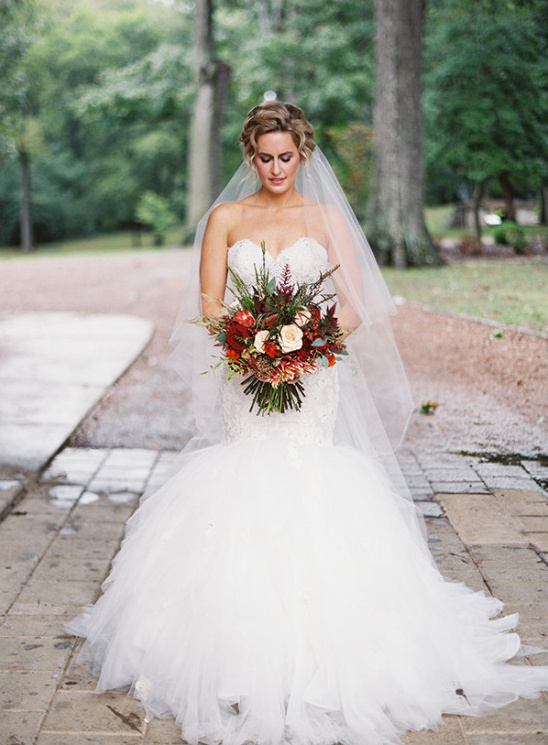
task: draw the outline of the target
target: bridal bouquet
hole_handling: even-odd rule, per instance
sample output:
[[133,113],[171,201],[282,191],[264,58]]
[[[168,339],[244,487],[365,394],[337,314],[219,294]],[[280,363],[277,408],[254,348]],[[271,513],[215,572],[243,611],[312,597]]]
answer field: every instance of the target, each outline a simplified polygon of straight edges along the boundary
[[219,364],[227,366],[227,378],[237,374],[244,376],[242,383],[245,393],[252,397],[250,411],[257,407],[257,414],[284,413],[287,409],[300,410],[305,393],[301,378],[304,374],[316,372],[319,364],[328,367],[334,365],[341,355],[347,354],[344,341],[344,333],[335,316],[335,304],[323,307],[334,295],[321,294],[321,285],[338,267],[321,274],[314,283],[293,284],[290,267],[286,265],[278,281],[270,276],[266,266],[266,248],[263,240],[261,247],[263,254],[262,268],[255,268],[256,285],[250,289],[237,273],[228,268],[234,287],[235,303],[223,306],[224,313],[221,317],[201,316],[195,322],[206,327],[222,349],[223,355]]

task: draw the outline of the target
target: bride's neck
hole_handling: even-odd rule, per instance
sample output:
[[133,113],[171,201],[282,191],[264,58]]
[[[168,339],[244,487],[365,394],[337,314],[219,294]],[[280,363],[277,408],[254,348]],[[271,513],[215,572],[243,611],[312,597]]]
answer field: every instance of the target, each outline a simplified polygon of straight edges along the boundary
[[270,192],[263,187],[256,194],[261,207],[268,210],[277,211],[302,205],[302,195],[294,188],[289,192],[281,194],[274,194]]

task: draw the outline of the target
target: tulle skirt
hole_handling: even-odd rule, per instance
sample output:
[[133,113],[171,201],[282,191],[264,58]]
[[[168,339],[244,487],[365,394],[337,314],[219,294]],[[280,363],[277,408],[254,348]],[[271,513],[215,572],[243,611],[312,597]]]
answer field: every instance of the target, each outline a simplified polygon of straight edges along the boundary
[[502,609],[500,601],[441,578],[413,521],[412,506],[394,493],[376,465],[353,448],[296,443],[279,435],[218,445],[186,455],[178,470],[160,490],[145,500],[128,523],[126,536],[100,600],[67,627],[72,633],[87,637],[81,657],[98,677],[98,690],[125,689],[142,701],[148,717],[175,716],[188,743],[239,745],[246,743],[306,745],[372,745],[398,742],[399,731],[436,727],[443,713],[478,714],[485,706],[502,706],[520,696],[531,697],[548,686],[548,668],[512,665],[505,662],[521,650],[519,637],[512,632],[517,616],[494,618]]

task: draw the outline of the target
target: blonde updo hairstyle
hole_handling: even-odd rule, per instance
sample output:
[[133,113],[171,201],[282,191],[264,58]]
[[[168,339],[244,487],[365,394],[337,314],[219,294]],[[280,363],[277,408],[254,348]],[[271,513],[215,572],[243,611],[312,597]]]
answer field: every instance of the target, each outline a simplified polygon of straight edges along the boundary
[[243,157],[252,167],[258,146],[257,141],[261,135],[272,132],[289,132],[303,161],[309,159],[316,146],[314,139],[314,128],[305,118],[302,109],[292,104],[270,101],[261,104],[251,109],[246,118],[240,138],[243,145]]

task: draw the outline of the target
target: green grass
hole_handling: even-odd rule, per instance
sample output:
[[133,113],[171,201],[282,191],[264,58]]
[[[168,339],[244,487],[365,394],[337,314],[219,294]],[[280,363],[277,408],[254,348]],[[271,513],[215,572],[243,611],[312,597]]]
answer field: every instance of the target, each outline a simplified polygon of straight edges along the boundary
[[[457,239],[472,236],[476,233],[472,227],[466,228],[454,228],[450,227],[455,205],[450,204],[425,208],[425,221],[428,229],[433,238],[437,239],[442,238],[450,238]],[[548,227],[544,225],[524,225],[523,227],[527,236],[541,235],[548,236]],[[482,237],[493,236],[495,228],[482,225]]]
[[428,306],[435,310],[443,310],[482,318],[502,324],[522,327],[548,334],[548,264],[538,259],[525,262],[485,260],[470,260],[453,263],[442,268],[409,269],[404,271],[383,267],[383,274],[393,296],[402,296],[409,302]]
[[425,208],[425,219],[428,229],[432,236],[436,238],[447,235],[454,210],[454,206],[452,204]]
[[[97,235],[90,237],[57,242],[48,243],[40,246],[38,250],[24,255],[18,248],[4,248],[0,250],[0,258],[4,259],[43,256],[56,256],[97,254],[119,252],[146,250],[154,248],[152,235],[146,232],[142,232],[142,247],[134,244],[135,234],[130,231],[119,231],[114,233]],[[183,225],[172,227],[168,232],[165,241],[166,246],[180,245],[181,237],[183,233]]]

